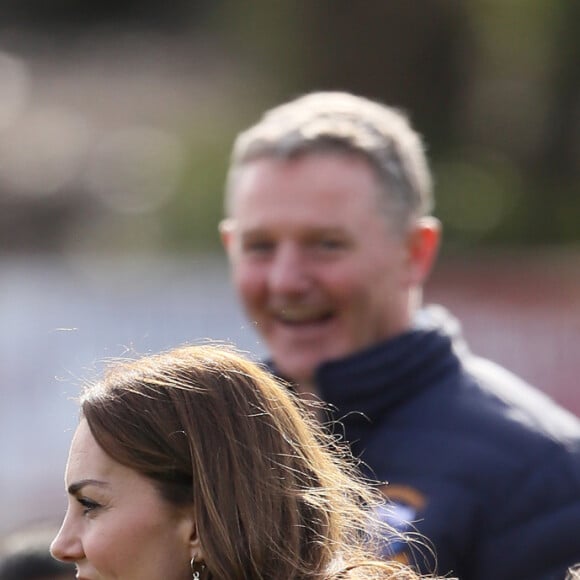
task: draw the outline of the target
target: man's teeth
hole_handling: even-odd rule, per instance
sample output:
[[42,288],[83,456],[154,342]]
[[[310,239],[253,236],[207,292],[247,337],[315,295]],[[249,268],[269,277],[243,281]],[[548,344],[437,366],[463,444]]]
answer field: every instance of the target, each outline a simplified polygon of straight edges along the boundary
[[277,314],[280,319],[286,322],[316,322],[322,320],[328,316],[328,312],[319,310],[307,309],[281,309]]

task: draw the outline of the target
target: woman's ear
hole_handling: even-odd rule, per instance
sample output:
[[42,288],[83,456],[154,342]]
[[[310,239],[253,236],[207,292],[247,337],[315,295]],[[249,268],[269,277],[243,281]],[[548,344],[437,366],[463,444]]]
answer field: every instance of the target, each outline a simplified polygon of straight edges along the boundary
[[202,563],[205,558],[198,531],[197,525],[194,523],[192,524],[189,540],[189,546],[191,557],[195,562]]
[[198,532],[197,531],[197,526],[194,526],[190,538],[190,563],[192,578],[195,579],[201,579],[206,577],[206,570],[205,557]]
[[203,562],[205,557],[202,546],[195,517],[193,512],[193,508],[180,508],[178,528],[178,532],[180,540],[185,552],[189,555],[190,560],[194,559],[197,562]]

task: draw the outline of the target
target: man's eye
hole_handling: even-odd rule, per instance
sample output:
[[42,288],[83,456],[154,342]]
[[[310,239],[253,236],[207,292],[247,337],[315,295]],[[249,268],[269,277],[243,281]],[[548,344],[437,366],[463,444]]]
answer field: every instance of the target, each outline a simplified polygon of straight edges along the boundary
[[327,238],[319,240],[318,245],[320,248],[328,250],[340,249],[344,247],[343,241],[336,238]]
[[273,242],[267,241],[251,241],[253,242],[248,242],[244,244],[244,250],[247,252],[252,252],[261,253],[271,251],[274,247]]

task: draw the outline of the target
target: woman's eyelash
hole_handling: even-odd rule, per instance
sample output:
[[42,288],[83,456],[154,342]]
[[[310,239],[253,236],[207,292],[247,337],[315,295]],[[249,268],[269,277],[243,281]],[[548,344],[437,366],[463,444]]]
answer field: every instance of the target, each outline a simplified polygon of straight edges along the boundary
[[100,507],[100,504],[85,498],[77,498],[77,500],[82,507],[84,508],[83,513],[86,514]]

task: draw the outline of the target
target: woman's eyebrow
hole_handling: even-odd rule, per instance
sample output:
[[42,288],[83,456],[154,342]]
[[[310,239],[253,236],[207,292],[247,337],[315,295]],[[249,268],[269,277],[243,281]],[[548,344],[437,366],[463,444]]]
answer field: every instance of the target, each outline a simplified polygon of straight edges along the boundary
[[109,484],[103,481],[92,479],[85,479],[75,482],[69,485],[67,490],[70,495],[76,495],[82,489],[86,486],[91,485],[99,487],[109,487]]

